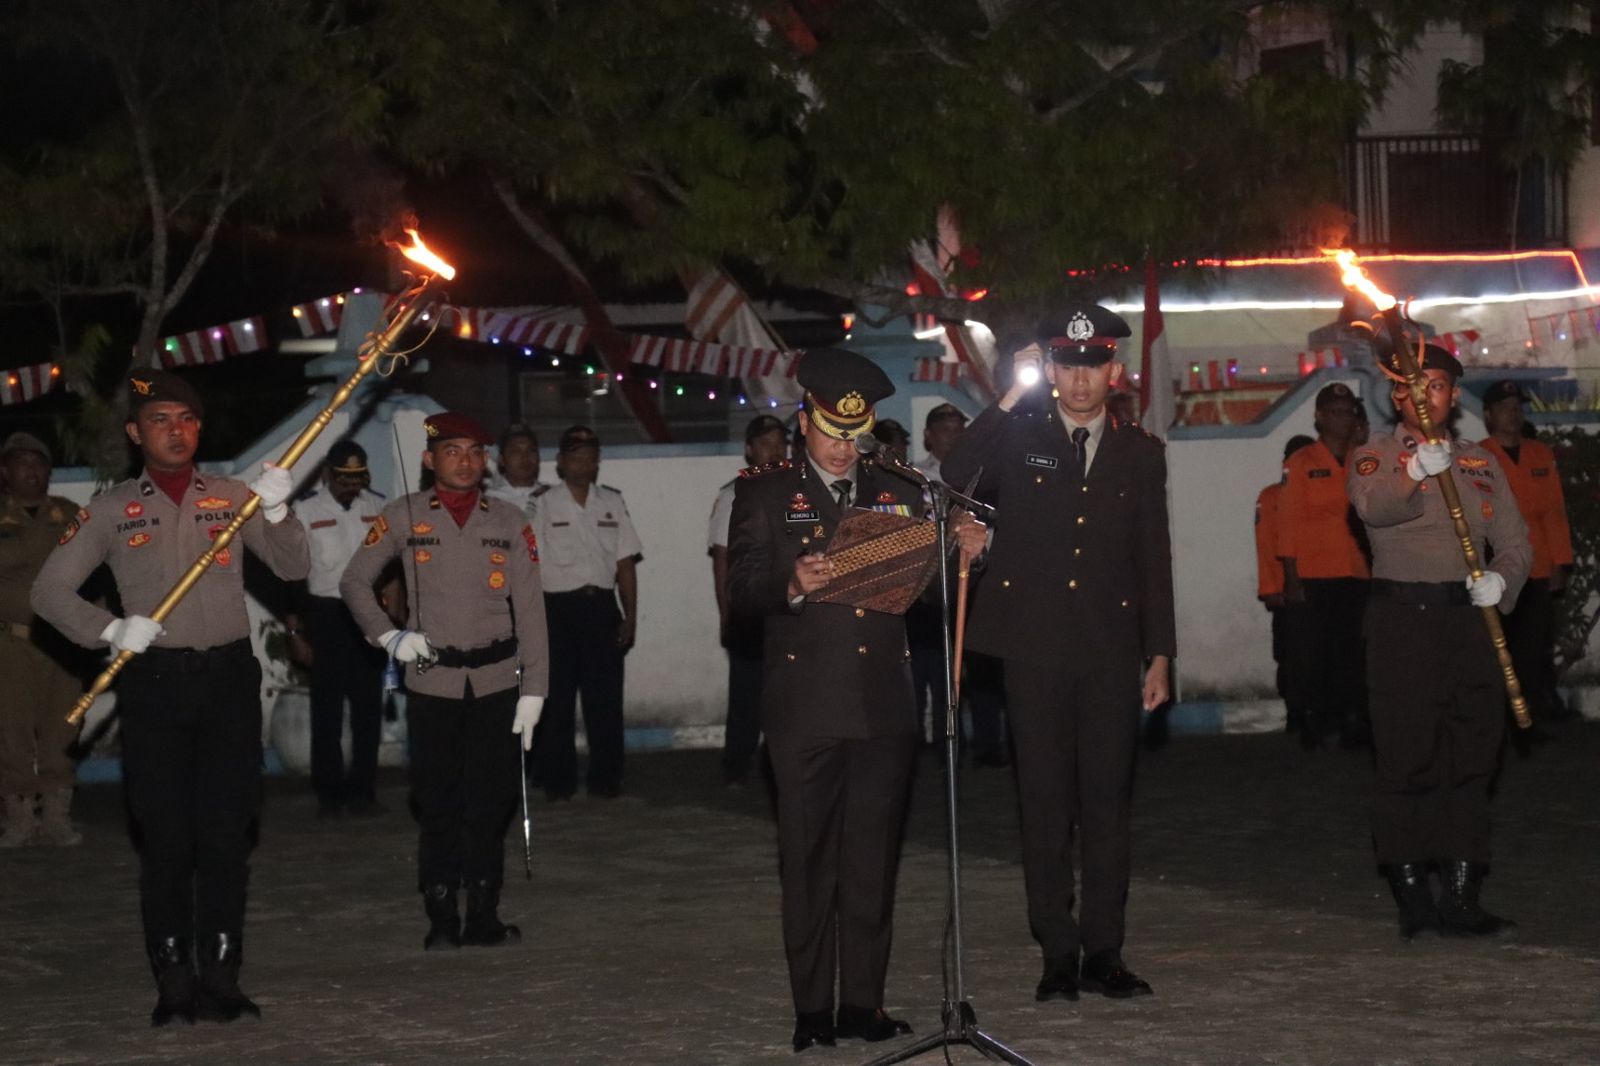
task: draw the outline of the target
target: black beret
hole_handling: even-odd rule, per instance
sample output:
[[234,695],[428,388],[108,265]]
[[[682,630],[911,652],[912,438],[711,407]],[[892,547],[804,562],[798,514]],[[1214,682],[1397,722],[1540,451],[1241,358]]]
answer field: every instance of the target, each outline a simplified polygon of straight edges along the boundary
[[1041,347],[1052,361],[1060,365],[1075,366],[1098,366],[1110,361],[1115,355],[1118,339],[1130,336],[1131,330],[1126,321],[1114,312],[1095,304],[1084,304],[1069,308],[1060,314],[1044,320],[1037,327],[1036,338]]
[[135,420],[140,409],[147,404],[162,402],[178,403],[187,406],[199,419],[204,417],[203,403],[197,391],[191,384],[176,374],[159,368],[137,368],[129,372],[126,381],[128,397],[128,421]]
[[840,440],[851,440],[871,429],[875,420],[874,405],[893,394],[894,386],[883,370],[866,357],[844,349],[824,348],[808,351],[801,357],[796,380],[806,392],[808,414],[812,424],[826,435]]

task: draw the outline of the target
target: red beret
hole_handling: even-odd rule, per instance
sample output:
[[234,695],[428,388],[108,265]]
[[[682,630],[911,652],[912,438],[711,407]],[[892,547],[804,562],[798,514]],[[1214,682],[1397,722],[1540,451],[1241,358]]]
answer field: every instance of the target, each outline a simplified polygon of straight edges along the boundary
[[424,426],[429,444],[455,439],[466,439],[485,446],[491,445],[494,439],[482,425],[468,416],[451,412],[440,412],[425,419]]

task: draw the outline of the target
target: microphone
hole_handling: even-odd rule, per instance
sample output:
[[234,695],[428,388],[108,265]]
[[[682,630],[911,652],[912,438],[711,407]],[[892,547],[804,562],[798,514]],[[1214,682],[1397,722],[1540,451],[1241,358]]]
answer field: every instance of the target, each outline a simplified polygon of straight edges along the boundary
[[853,443],[859,455],[866,456],[873,456],[893,462],[897,461],[890,452],[889,447],[886,443],[879,440],[870,432],[864,432],[855,437]]

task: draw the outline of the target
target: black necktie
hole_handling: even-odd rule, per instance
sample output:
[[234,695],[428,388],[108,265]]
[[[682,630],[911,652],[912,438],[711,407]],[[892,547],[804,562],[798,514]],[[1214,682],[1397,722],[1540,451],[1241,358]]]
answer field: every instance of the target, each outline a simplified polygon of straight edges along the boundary
[[832,486],[834,492],[835,492],[838,504],[841,510],[845,509],[848,505],[852,483],[849,479],[838,479]]
[[1074,447],[1074,473],[1077,480],[1082,481],[1086,476],[1086,445],[1089,435],[1089,430],[1083,427],[1079,427],[1072,430],[1071,437]]

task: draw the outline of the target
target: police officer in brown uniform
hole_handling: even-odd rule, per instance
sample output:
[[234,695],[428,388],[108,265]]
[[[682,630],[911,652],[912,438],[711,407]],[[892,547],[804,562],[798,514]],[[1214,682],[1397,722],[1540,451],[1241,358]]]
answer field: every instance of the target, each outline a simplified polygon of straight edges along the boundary
[[[1373,824],[1377,861],[1384,867],[1399,908],[1400,934],[1406,940],[1429,928],[1454,936],[1492,936],[1513,924],[1484,911],[1479,902],[1480,884],[1490,860],[1489,786],[1496,769],[1504,727],[1504,685],[1481,608],[1495,605],[1503,614],[1513,607],[1533,558],[1526,527],[1495,458],[1481,446],[1458,438],[1431,445],[1422,433],[1409,388],[1401,382],[1391,393],[1401,424],[1354,451],[1348,469],[1348,496],[1367,529],[1373,553],[1373,584],[1367,615],[1368,680],[1376,759],[1376,791]],[[1444,428],[1459,398],[1460,363],[1447,350],[1428,344],[1422,366],[1433,425]],[[1492,560],[1479,580],[1470,579],[1454,524],[1433,476],[1451,469],[1480,561],[1492,545]],[[1442,887],[1436,903],[1429,881],[1428,860],[1437,861]],[[1386,372],[1402,381],[1392,360]]]
[[[874,426],[874,404],[894,392],[889,379],[875,364],[850,351],[817,348],[802,357],[797,380],[805,392],[803,458],[748,470],[736,487],[729,541],[729,588],[735,613],[766,617],[761,714],[777,790],[783,931],[796,1019],[793,1041],[795,1051],[853,1036],[876,1042],[911,1030],[882,1011],[899,845],[916,740],[916,725],[904,620],[898,615],[807,600],[832,580],[832,564],[823,554],[842,517],[851,507],[884,509],[907,515],[922,513],[921,489],[911,481],[859,460],[854,440]],[[977,536],[972,550],[982,549],[983,527],[970,523]],[[836,972],[839,1007],[834,1015]]]
[[[366,637],[405,667],[412,793],[420,825],[418,853],[419,885],[429,923],[424,949],[517,943],[521,930],[498,919],[498,901],[503,878],[503,837],[517,797],[521,753],[530,746],[547,690],[547,641],[536,540],[526,517],[515,505],[485,496],[481,488],[490,436],[474,419],[443,412],[425,419],[428,444],[422,462],[435,478],[434,490],[413,493],[386,506],[344,572],[339,591]],[[403,566],[409,606],[408,629],[395,630],[373,587],[388,563],[398,558]],[[458,910],[458,886],[468,889],[465,923]],[[507,736],[521,734],[521,748]]]
[[[947,483],[964,484],[982,471],[978,492],[996,494],[995,538],[972,615],[968,645],[1002,659],[1019,784],[1024,866],[1030,924],[1045,959],[1035,998],[1077,1000],[1080,987],[1117,999],[1150,993],[1150,986],[1127,968],[1121,958],[1130,867],[1131,792],[1141,713],[1166,703],[1175,628],[1164,450],[1159,439],[1107,413],[1106,399],[1121,373],[1115,346],[1130,331],[1119,315],[1088,304],[1040,327],[1038,340],[1057,399],[1036,412],[1022,370],[1039,360],[1032,347],[1016,354],[1017,380],[1003,398],[972,421],[942,465]],[[1074,922],[1073,836],[1082,852],[1082,905]]]
[[[143,471],[97,497],[71,521],[33,586],[34,611],[83,646],[137,653],[121,672],[117,694],[128,802],[141,838],[141,901],[148,948],[160,992],[152,1024],[201,1018],[228,1022],[260,1010],[238,989],[251,828],[259,812],[261,752],[260,669],[249,640],[241,557],[235,544],[225,548],[163,623],[147,616],[255,492],[263,506],[242,529],[243,546],[285,580],[304,579],[310,567],[305,528],[290,518],[291,475],[269,464],[248,486],[231,478],[202,475],[193,466],[204,408],[195,390],[176,374],[144,368],[129,374],[127,434],[143,455]],[[102,563],[109,564],[127,616],[120,619],[78,594],[83,581]],[[198,990],[191,966],[191,935],[200,946]]]
[[28,598],[33,581],[78,508],[71,500],[48,494],[52,460],[47,445],[28,433],[12,433],[0,449],[0,467],[4,467],[7,493],[0,496],[0,677],[4,677],[8,695],[0,710],[0,848],[35,843],[69,847],[82,841],[69,816],[74,779],[74,764],[70,751],[78,729],[65,721],[65,713],[81,687],[68,665],[73,657],[56,629],[37,620]]

